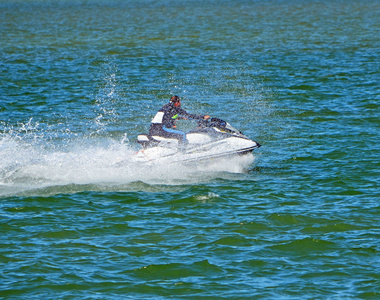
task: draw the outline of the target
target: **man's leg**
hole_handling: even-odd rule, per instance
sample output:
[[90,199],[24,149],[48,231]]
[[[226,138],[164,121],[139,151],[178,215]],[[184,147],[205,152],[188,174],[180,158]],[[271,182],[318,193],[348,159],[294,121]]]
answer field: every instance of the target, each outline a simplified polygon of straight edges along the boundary
[[168,128],[165,126],[163,126],[163,130],[168,133],[169,133],[169,136],[178,139],[180,144],[186,142],[186,133],[182,131],[170,128]]

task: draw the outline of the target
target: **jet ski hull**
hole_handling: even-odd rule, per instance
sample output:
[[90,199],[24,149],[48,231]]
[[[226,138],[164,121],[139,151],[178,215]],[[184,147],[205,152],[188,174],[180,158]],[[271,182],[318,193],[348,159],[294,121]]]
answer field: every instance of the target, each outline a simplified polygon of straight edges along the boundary
[[[255,149],[260,148],[260,144],[248,138],[224,121],[225,126],[221,127],[216,126],[214,121],[211,126],[204,125],[195,129],[187,134],[188,143],[185,145],[179,145],[178,140],[154,136],[142,135],[139,136],[139,142],[144,148],[137,152],[134,158],[135,162],[164,164],[177,163],[183,163],[185,164],[194,162],[215,161],[216,159],[250,154]],[[223,121],[218,119],[213,119],[217,120]]]

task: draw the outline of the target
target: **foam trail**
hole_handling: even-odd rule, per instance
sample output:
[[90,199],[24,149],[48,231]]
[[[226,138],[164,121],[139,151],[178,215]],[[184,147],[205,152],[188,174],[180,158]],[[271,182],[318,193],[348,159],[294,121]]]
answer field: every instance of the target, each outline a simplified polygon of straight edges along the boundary
[[[0,162],[0,196],[6,196],[35,191],[48,188],[75,185],[90,185],[99,189],[112,186],[125,186],[134,182],[143,182],[149,184],[171,185],[190,184],[207,181],[218,176],[220,172],[230,172],[241,173],[246,165],[253,162],[253,156],[242,157],[207,164],[203,162],[185,166],[180,164],[160,165],[142,165],[133,161],[136,150],[129,143],[125,143],[125,138],[121,141],[105,138],[89,138],[83,137],[69,140],[65,142],[47,139],[41,135],[36,138],[25,136],[6,134],[0,137],[0,154],[2,158]],[[63,189],[56,189],[59,194]]]

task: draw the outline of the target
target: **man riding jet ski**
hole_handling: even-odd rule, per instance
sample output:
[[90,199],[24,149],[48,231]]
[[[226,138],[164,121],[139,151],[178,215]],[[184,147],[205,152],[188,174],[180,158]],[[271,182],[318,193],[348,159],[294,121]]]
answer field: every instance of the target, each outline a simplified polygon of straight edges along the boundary
[[[138,152],[134,159],[139,161],[169,163],[178,162],[182,163],[200,161],[236,155],[249,154],[255,149],[260,147],[260,144],[251,140],[233,127],[227,122],[217,118],[212,118],[208,115],[198,115],[190,114],[180,108],[181,105],[179,96],[173,96],[168,104],[164,105],[158,112],[153,119],[150,126],[149,135],[143,134],[139,135],[137,142],[143,146],[143,149]],[[194,119],[198,120],[198,126],[187,133],[176,129],[175,121],[179,119]]]
[[207,120],[211,117],[208,115],[197,115],[188,113],[181,108],[181,100],[179,96],[174,96],[170,98],[170,102],[166,104],[160,109],[152,120],[149,131],[149,136],[158,136],[166,138],[173,138],[178,140],[179,144],[187,144],[186,133],[182,131],[176,129],[176,121],[179,119],[202,119]]

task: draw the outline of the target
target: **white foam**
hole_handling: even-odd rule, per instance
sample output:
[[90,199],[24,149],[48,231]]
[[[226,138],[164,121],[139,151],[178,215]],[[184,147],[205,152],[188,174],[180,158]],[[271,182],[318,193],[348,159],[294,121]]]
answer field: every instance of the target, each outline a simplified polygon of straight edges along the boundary
[[77,138],[66,141],[53,142],[40,137],[35,139],[3,135],[0,140],[0,196],[5,196],[27,191],[41,189],[54,186],[79,185],[124,185],[138,181],[150,184],[172,185],[189,184],[208,181],[219,172],[232,172],[236,173],[243,172],[245,167],[253,162],[253,156],[246,156],[230,159],[220,160],[206,164],[202,162],[186,166],[180,164],[160,165],[143,165],[134,161],[137,149],[133,147],[123,137],[121,141],[103,138]]

